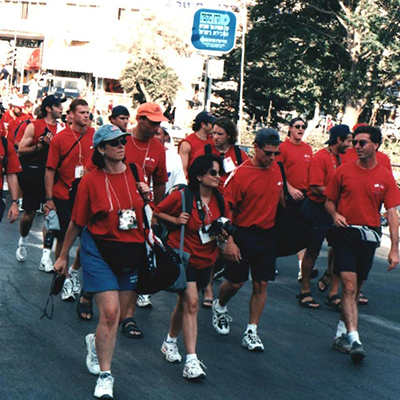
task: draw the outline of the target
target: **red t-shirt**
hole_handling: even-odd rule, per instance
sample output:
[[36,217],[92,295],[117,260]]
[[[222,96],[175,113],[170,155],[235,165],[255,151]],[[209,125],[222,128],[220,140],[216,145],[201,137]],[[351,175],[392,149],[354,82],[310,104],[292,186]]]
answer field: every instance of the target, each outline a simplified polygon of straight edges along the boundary
[[[76,167],[84,166],[93,153],[93,139],[94,129],[89,127],[84,135],[77,145],[75,146],[66,159],[64,159],[61,166],[58,170],[59,174],[59,180],[54,184],[53,191],[53,196],[62,200],[68,200],[69,196],[69,190],[72,186],[73,181],[76,179],[75,173]],[[50,143],[49,153],[46,165],[46,167],[56,170],[58,166],[61,157],[66,155],[80,136],[81,133],[73,132],[71,128],[67,127],[53,138]]]
[[[223,161],[224,169],[225,165],[229,166],[233,163],[236,168],[239,165],[236,156],[235,149],[233,145],[230,146],[228,150],[225,154],[218,151],[213,142],[211,145],[211,153],[221,158],[221,154],[224,154]],[[225,183],[231,171],[222,175],[221,174],[221,179],[219,189],[222,194],[223,192]],[[193,160],[202,155],[206,155],[204,147],[194,154]],[[250,158],[248,156],[244,151],[240,149],[242,157],[242,163]]]
[[[218,254],[218,249],[216,239],[203,245],[200,239],[199,232],[202,226],[202,223],[196,206],[196,202],[194,198],[190,219],[185,229],[184,251],[190,254],[190,264],[195,268],[201,269],[212,266],[216,261]],[[157,214],[162,212],[173,216],[178,217],[182,211],[182,200],[180,191],[175,191],[168,196],[159,204],[155,208],[154,213]],[[204,223],[207,225],[221,216],[217,199],[213,195],[208,206],[209,212],[204,208],[206,215]],[[170,231],[168,238],[168,244],[173,248],[179,249],[180,245],[180,229]],[[225,200],[225,216],[229,216],[229,206]]]
[[30,118],[27,114],[21,113],[20,115],[15,118],[17,119],[11,119],[8,124],[8,126],[6,132],[6,136],[10,142],[14,143],[14,137],[15,131],[22,122]]
[[189,135],[179,143],[178,150],[179,152],[179,148],[180,146],[183,142],[187,142],[190,144],[191,148],[189,155],[188,165],[188,169],[189,168],[195,158],[196,153],[202,149],[207,144],[213,144],[212,138],[208,136],[207,140],[205,140],[199,139],[195,132]]
[[[385,154],[377,150],[376,155],[376,159],[379,164],[380,164],[392,173],[392,169],[391,164],[389,157]],[[358,157],[355,148],[349,148],[346,153],[342,157],[341,155],[342,163],[346,163],[358,160]]]
[[239,227],[254,227],[262,229],[268,229],[274,226],[277,209],[283,185],[281,170],[275,161],[269,168],[263,168],[255,167],[249,158],[232,173],[226,183],[224,195],[231,207],[233,215],[233,224]]
[[151,177],[154,184],[162,184],[168,181],[166,166],[166,161],[165,148],[156,138],[152,138],[147,142],[135,139],[131,136],[127,136],[127,143],[125,148],[126,160],[127,163],[137,163],[145,176],[145,182],[150,185],[149,181]]
[[[20,143],[22,139],[24,134],[27,127],[33,120],[33,119],[28,119],[24,121],[26,122],[22,124],[18,127],[18,131],[14,139],[15,144],[16,143]],[[30,120],[30,122],[28,121]]]
[[[78,225],[82,227],[87,226],[92,235],[100,239],[112,241],[117,241],[129,243],[144,243],[143,214],[144,201],[136,188],[136,181],[129,167],[126,168],[125,172],[117,174],[105,174],[104,169],[96,168],[84,176],[79,185],[77,195],[72,213],[72,220]],[[127,230],[119,230],[118,210],[135,209],[138,228]],[[143,179],[142,173],[138,167],[138,173],[141,180]],[[110,184],[106,186],[106,176]]]
[[[336,156],[327,150],[327,147],[318,151],[313,157],[310,164],[309,173],[309,186],[326,186],[330,181],[335,173],[336,169],[339,165]],[[307,194],[310,199],[314,201],[319,203],[323,203],[326,201],[326,197],[324,195],[318,196],[312,193],[310,189],[308,189]]]
[[[13,145],[10,141],[8,141],[7,150],[7,166],[5,174],[9,174],[18,173],[22,171],[20,163]],[[3,170],[5,151],[2,140],[0,140],[0,191],[3,187],[4,180],[3,177]]]
[[61,124],[57,122],[57,123],[53,125],[46,123],[45,119],[38,119],[31,122],[34,127],[34,134],[33,138],[32,145],[36,145],[39,141],[40,137],[45,133],[46,129],[47,127],[53,135],[54,137],[59,131],[61,134],[60,130]]
[[311,146],[303,142],[298,145],[294,144],[288,139],[279,146],[281,153],[277,158],[277,161],[281,161],[284,165],[286,174],[287,181],[295,188],[301,190],[306,190],[308,187],[309,169],[313,153]]
[[338,202],[337,207],[337,211],[345,217],[348,224],[376,227],[380,227],[380,211],[382,202],[387,210],[400,204],[400,193],[392,174],[380,164],[371,169],[364,169],[360,167],[354,162],[349,162],[340,167],[326,188],[324,194],[334,202]]

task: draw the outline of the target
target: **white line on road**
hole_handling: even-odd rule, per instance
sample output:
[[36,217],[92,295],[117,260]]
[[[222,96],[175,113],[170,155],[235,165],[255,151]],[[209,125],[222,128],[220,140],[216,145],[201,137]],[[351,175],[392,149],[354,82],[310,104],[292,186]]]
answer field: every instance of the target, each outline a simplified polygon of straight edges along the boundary
[[359,318],[364,320],[375,325],[397,332],[400,332],[400,324],[394,322],[386,319],[368,315],[363,315],[359,314]]

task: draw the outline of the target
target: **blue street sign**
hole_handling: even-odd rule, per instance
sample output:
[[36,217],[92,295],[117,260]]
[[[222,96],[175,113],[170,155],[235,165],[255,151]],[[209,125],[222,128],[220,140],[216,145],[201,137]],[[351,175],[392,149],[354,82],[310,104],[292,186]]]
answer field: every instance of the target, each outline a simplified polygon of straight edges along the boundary
[[221,53],[227,53],[232,50],[235,44],[236,28],[236,17],[234,13],[230,11],[207,9],[200,9],[195,12],[193,23],[191,41],[193,46],[198,50],[210,53],[216,52]]

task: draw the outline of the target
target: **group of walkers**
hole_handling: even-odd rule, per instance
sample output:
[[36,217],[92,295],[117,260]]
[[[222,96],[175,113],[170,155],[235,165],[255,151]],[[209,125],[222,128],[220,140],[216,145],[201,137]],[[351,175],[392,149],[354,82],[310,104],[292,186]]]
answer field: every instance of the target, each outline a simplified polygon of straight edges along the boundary
[[[125,106],[112,107],[109,124],[102,125],[97,131],[90,127],[88,104],[82,98],[71,102],[66,126],[58,122],[62,112],[62,99],[52,95],[43,99],[40,118],[26,124],[19,143],[2,140],[0,145],[1,181],[6,174],[12,203],[7,215],[11,223],[18,219],[18,198],[22,190],[22,213],[16,257],[19,262],[27,261],[29,234],[36,212],[42,205],[45,216],[44,244],[39,270],[67,276],[62,291],[62,300],[77,300],[78,317],[84,321],[93,319],[93,298],[97,305],[99,315],[96,332],[85,336],[87,370],[98,377],[93,395],[98,398],[112,398],[114,382],[111,367],[118,329],[129,338],[138,339],[144,335],[135,318],[135,306],[153,306],[149,295],[138,296],[136,292],[141,270],[148,268],[148,220],[168,231],[165,240],[172,249],[180,249],[181,229],[184,225],[183,252],[190,257],[186,267],[187,288],[179,293],[161,349],[167,362],[182,362],[177,343],[178,334],[182,331],[186,355],[182,376],[188,379],[202,379],[206,376],[204,363],[197,356],[197,317],[199,306],[199,291],[203,292],[202,306],[211,309],[213,326],[220,335],[229,335],[232,321],[227,305],[248,279],[251,271],[252,291],[249,301],[249,318],[242,337],[242,346],[251,351],[264,351],[264,346],[257,329],[266,303],[268,282],[276,280],[277,232],[275,225],[278,207],[292,207],[310,223],[311,240],[307,248],[298,253],[302,292],[297,296],[300,306],[316,310],[319,306],[311,294],[310,281],[324,238],[332,247],[329,266],[317,285],[322,292],[330,288],[326,304],[341,313],[333,343],[335,349],[348,354],[355,363],[366,356],[358,331],[357,308],[362,285],[367,279],[381,235],[380,212],[382,204],[386,208],[391,240],[388,270],[395,268],[399,261],[397,208],[400,204],[400,194],[390,169],[390,163],[378,150],[382,137],[378,128],[361,123],[352,133],[347,125],[338,125],[332,128],[325,148],[316,153],[302,140],[307,126],[302,117],[290,121],[288,136],[283,143],[278,132],[271,128],[260,129],[255,135],[251,157],[236,145],[237,131],[233,122],[225,117],[216,118],[206,111],[197,114],[193,124],[193,133],[181,142],[177,152],[169,144],[171,129],[159,104],[143,103],[136,111],[136,126],[128,128],[130,113]],[[214,300],[212,286],[213,271],[222,267],[225,278]],[[69,263],[69,252],[79,236],[80,243],[73,264]],[[280,164],[285,168],[289,196],[284,196],[284,181]],[[54,267],[51,257],[54,237],[57,239]],[[152,209],[152,218],[143,212],[149,203]],[[82,267],[82,285],[77,271]]]

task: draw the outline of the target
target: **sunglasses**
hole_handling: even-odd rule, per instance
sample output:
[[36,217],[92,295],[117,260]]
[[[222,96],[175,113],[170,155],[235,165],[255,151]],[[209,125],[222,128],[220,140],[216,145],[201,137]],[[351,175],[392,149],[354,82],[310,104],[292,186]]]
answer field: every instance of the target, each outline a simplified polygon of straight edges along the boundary
[[124,146],[126,145],[127,141],[126,137],[122,137],[109,141],[108,141],[105,143],[113,147],[118,147],[120,144]]
[[218,174],[220,177],[220,172],[214,169],[212,169],[207,172],[207,173],[213,177],[217,176]]
[[364,140],[352,140],[351,142],[354,148],[358,143],[360,146],[361,147],[365,147],[368,143],[372,143],[372,141]]
[[263,151],[266,156],[269,157],[273,155],[276,156],[278,156],[282,153],[279,151],[274,152],[272,151],[268,151],[260,149],[262,151]]
[[305,130],[306,128],[306,126],[304,125],[294,125],[294,128],[298,129],[302,129]]

